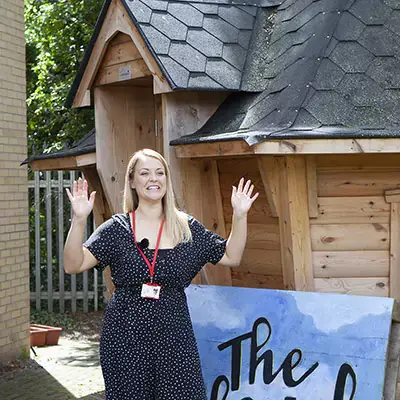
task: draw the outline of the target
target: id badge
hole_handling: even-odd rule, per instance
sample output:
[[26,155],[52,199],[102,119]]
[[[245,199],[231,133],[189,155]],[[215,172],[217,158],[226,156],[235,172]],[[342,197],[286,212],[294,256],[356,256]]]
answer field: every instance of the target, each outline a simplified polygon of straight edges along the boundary
[[142,285],[141,296],[143,298],[159,299],[160,294],[161,286],[160,286],[156,284],[146,283]]

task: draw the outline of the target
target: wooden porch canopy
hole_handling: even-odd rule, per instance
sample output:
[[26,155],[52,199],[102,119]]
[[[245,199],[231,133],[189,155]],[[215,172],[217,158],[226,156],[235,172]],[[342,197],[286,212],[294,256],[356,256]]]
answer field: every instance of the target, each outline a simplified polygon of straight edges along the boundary
[[96,166],[95,129],[85,135],[82,139],[75,143],[71,147],[67,147],[62,150],[56,152],[32,156],[25,160],[22,164],[29,164],[34,171],[40,171],[63,170],[67,171],[72,170],[77,170],[88,167]]

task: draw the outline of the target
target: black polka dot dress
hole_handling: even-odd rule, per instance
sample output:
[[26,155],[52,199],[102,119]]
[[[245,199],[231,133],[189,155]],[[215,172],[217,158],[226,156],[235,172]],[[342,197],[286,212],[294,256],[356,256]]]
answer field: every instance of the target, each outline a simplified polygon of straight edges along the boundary
[[[178,244],[175,248],[159,250],[154,277],[154,282],[162,286],[159,300],[141,298],[141,284],[149,282],[149,269],[135,246],[129,214],[116,214],[97,229],[84,244],[100,263],[96,267],[101,271],[110,264],[112,278],[116,289],[106,308],[100,343],[100,361],[105,383],[106,400],[206,400],[206,393],[202,375],[198,352],[184,290],[205,264],[210,262],[216,264],[224,254],[227,241],[207,229],[193,217],[188,217],[193,238],[191,242]],[[143,251],[151,263],[155,250],[147,249]]]

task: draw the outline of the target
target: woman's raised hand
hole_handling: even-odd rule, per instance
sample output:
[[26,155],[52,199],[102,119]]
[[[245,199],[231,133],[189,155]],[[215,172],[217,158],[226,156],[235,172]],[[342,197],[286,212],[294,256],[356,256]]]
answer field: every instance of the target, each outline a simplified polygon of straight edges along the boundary
[[258,191],[252,198],[251,196],[254,189],[254,185],[252,185],[250,179],[245,183],[244,178],[241,178],[238,187],[233,186],[231,200],[234,216],[241,217],[247,214],[253,203],[259,195]]
[[79,178],[78,181],[74,181],[73,186],[73,193],[71,193],[68,188],[66,188],[66,191],[71,204],[74,216],[78,219],[86,219],[92,210],[94,205],[95,195],[95,191],[91,193],[88,199],[88,184],[86,180]]

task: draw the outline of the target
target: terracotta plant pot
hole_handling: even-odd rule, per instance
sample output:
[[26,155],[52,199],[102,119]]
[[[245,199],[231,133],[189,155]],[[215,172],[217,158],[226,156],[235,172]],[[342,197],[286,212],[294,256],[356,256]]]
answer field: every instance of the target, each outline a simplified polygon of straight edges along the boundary
[[30,345],[33,346],[44,346],[46,343],[47,331],[48,330],[30,326]]
[[62,328],[55,327],[43,325],[35,324],[31,324],[30,326],[34,328],[45,330],[47,331],[46,340],[45,344],[48,345],[57,345],[62,329]]

